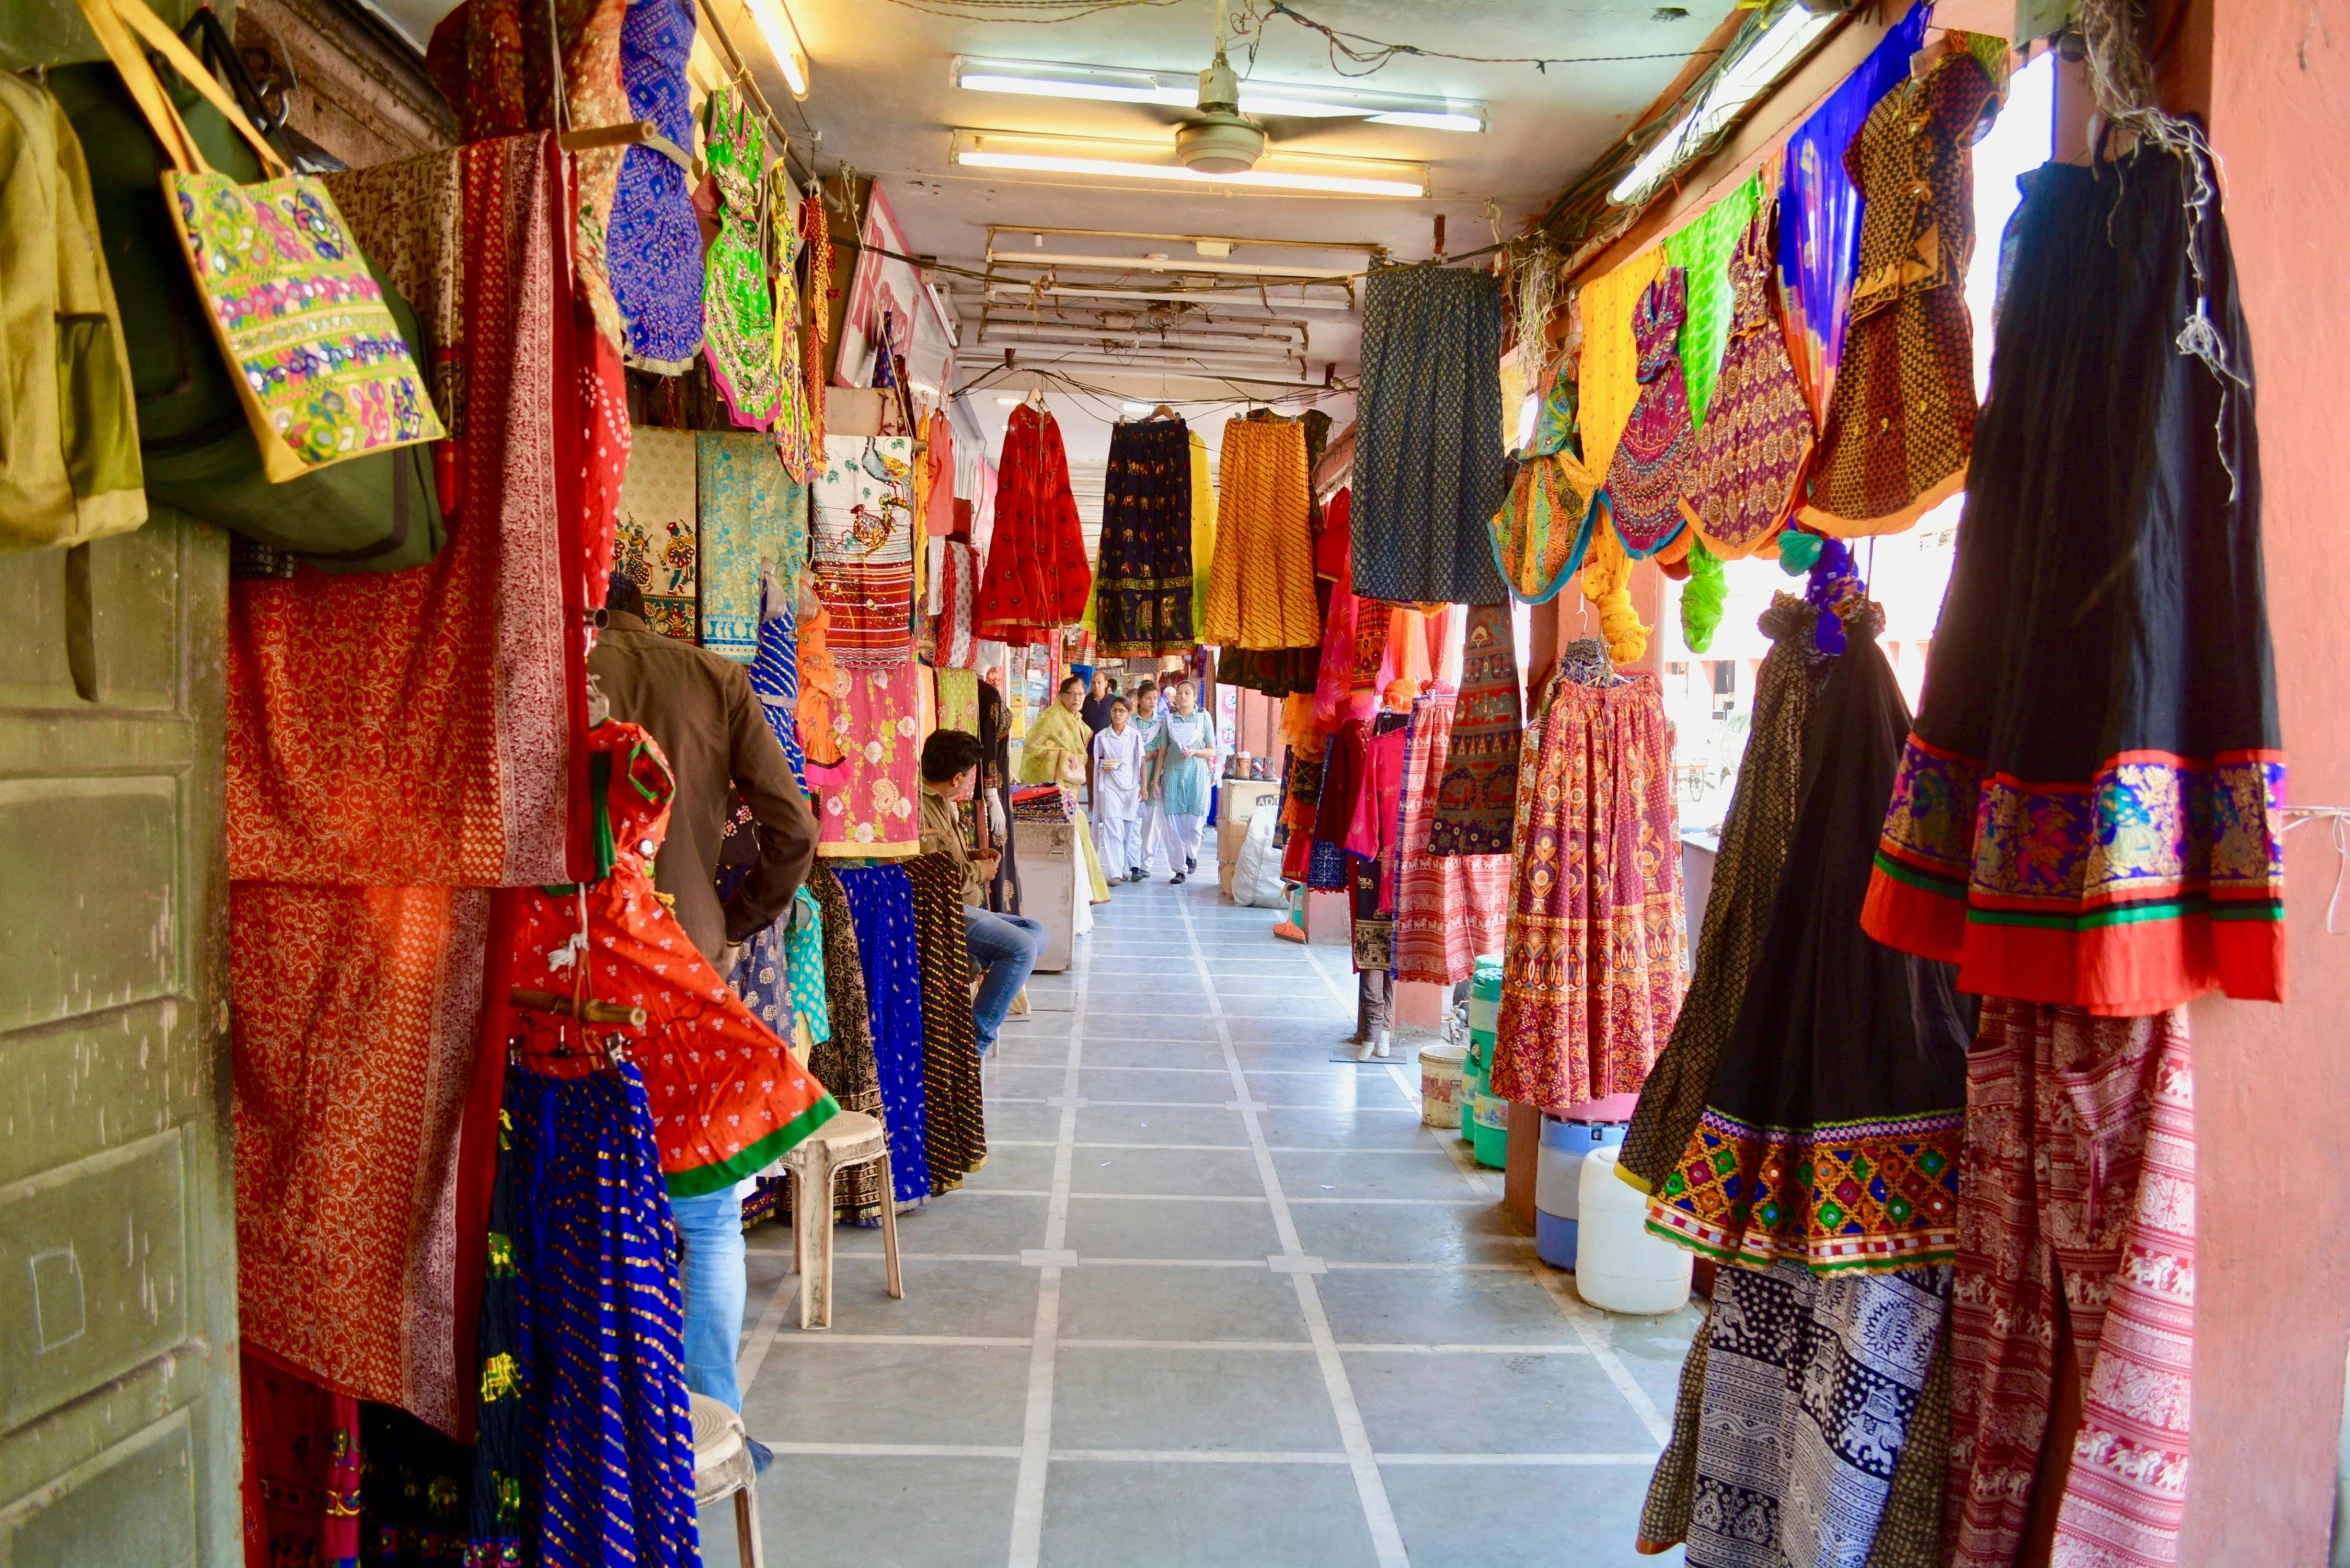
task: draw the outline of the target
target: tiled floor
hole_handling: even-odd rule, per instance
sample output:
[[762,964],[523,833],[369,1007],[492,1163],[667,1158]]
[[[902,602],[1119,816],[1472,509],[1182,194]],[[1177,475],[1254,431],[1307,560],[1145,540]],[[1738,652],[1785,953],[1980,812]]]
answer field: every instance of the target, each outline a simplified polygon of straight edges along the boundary
[[[759,1490],[766,1555],[773,1568],[867,1565],[1107,1568],[1611,1565],[1681,1561],[1635,1556],[1633,1531],[1696,1312],[1627,1319],[1590,1310],[1500,1213],[1498,1174],[1477,1169],[1458,1140],[1420,1126],[1416,1062],[1356,1066],[1327,1060],[1353,1022],[1353,982],[1343,952],[1275,942],[1268,912],[1229,906],[1208,880],[1117,888],[1071,973],[1033,981],[1034,1017],[1012,1023],[986,1073],[991,1159],[967,1186],[901,1221],[907,1299],[885,1297],[876,1233],[843,1229],[834,1328],[801,1334],[786,1230],[755,1231],[742,1369],[748,1425],[779,1454]],[[705,1563],[730,1568],[737,1561],[730,1510],[703,1518]]]

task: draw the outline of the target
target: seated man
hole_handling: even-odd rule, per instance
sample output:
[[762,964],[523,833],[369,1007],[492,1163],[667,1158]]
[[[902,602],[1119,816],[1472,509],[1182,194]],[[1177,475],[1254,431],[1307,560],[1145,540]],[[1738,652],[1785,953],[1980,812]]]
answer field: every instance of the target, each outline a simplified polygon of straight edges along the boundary
[[962,870],[963,915],[970,959],[983,978],[972,1008],[978,1051],[983,1058],[992,1051],[1007,1011],[1048,944],[1043,924],[1022,916],[995,914],[984,907],[984,886],[995,867],[995,852],[975,855],[967,846],[956,802],[970,798],[983,751],[979,738],[965,731],[941,729],[929,736],[922,753],[921,846],[924,853],[948,853]]

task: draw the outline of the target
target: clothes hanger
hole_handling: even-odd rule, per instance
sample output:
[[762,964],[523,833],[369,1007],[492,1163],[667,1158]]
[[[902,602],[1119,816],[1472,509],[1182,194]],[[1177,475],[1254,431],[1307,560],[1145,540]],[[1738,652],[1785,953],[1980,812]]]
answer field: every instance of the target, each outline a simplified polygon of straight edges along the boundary
[[1148,417],[1153,420],[1175,419],[1180,417],[1170,405],[1164,402],[1160,402],[1153,407]]

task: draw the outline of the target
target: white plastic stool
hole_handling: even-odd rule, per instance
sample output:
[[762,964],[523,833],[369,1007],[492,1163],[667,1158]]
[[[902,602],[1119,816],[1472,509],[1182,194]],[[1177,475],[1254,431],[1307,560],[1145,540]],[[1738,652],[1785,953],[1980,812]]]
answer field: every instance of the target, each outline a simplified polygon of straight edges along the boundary
[[[834,1242],[834,1178],[843,1170],[877,1162],[882,1195],[881,1223],[889,1297],[903,1299],[894,1193],[886,1130],[877,1118],[862,1112],[843,1112],[834,1117],[779,1161],[794,1179],[794,1269],[801,1274],[800,1328],[829,1327],[832,1319]],[[818,1267],[811,1271],[811,1244]]]
[[694,1486],[697,1511],[733,1496],[740,1568],[763,1568],[763,1553],[756,1498],[756,1469],[741,1416],[721,1401],[697,1393],[689,1395],[694,1459]]

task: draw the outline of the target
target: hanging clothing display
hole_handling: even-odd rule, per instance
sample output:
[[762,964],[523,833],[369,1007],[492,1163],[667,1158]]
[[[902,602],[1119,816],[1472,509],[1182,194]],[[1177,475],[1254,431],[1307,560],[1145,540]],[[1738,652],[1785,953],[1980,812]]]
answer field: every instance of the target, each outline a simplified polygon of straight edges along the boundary
[[[1351,517],[1354,587],[1360,595],[1391,600],[1478,604],[1500,602],[1504,591],[1487,542],[1487,527],[1506,492],[1499,365],[1503,350],[1501,284],[1493,274],[1479,269],[1424,266],[1375,269],[1366,281]],[[1222,481],[1229,487],[1234,476],[1228,446]]]
[[490,893],[470,888],[304,885],[239,880],[230,885],[230,950],[239,1326],[242,1341],[328,1386],[407,1410],[447,1432],[457,1430],[464,1372],[457,1366],[455,1260],[460,1244],[455,1194],[458,1141],[483,1013],[483,962],[490,935]]
[[695,139],[687,67],[695,37],[695,13],[691,0],[630,0],[620,32],[620,72],[632,118],[649,122],[671,145],[668,151],[640,143],[624,149],[606,241],[612,288],[625,324],[628,363],[667,376],[687,371],[703,343],[704,247],[691,196],[689,164]]
[[[1736,295],[1730,265],[1744,233],[1765,203],[1765,175],[1759,172],[1744,179],[1698,217],[1662,241],[1668,267],[1684,271],[1686,315],[1680,335],[1679,356],[1693,430],[1702,431],[1709,417],[1713,393],[1733,328]],[[1776,196],[1775,178],[1769,194]]]
[[1024,403],[1011,412],[1004,437],[994,509],[994,531],[986,552],[986,571],[975,602],[974,636],[1019,646],[1044,641],[1081,619],[1094,584],[1058,424],[1051,413]]
[[1794,361],[1816,424],[1825,418],[1849,326],[1847,308],[1858,259],[1862,198],[1845,164],[1846,151],[1881,98],[1909,78],[1912,56],[1921,48],[1931,6],[1916,3],[1884,34],[1859,67],[1843,80],[1791,135],[1786,148],[1778,246],[1779,281]]
[[941,668],[935,672],[937,695],[937,728],[958,730],[977,736],[979,732],[980,680],[977,671]]
[[1309,855],[1306,885],[1316,891],[1346,891],[1352,883],[1344,849],[1356,787],[1362,772],[1367,719],[1349,717],[1331,734],[1325,754],[1322,782],[1313,828],[1314,846]]
[[912,658],[916,537],[915,457],[910,436],[826,436],[824,467],[810,491],[812,510],[810,549],[816,590],[830,613],[826,642],[837,665],[863,669],[903,664]]
[[[812,870],[807,888],[818,907],[822,948],[820,962],[828,1035],[811,1049],[808,1066],[813,1074],[828,1087],[844,1110],[858,1111],[886,1121],[887,1117],[855,915],[838,876],[820,861]],[[878,1166],[866,1165],[837,1174],[833,1194],[837,1219],[877,1224],[882,1195]],[[795,966],[795,992],[802,986]]]
[[1218,496],[1204,437],[1196,430],[1189,432],[1191,515],[1190,534],[1192,573],[1192,625],[1195,642],[1204,631],[1207,606],[1211,591],[1211,577],[1216,541]]
[[1662,247],[1651,247],[1615,269],[1583,285],[1579,297],[1583,334],[1577,378],[1577,419],[1582,460],[1590,474],[1604,479],[1612,467],[1617,447],[1640,396],[1640,352],[1632,321],[1648,287],[1665,271],[1667,263]]
[[[1511,852],[1519,768],[1524,732],[1512,607],[1505,605],[1470,608],[1464,636],[1464,671],[1428,835],[1429,853],[1438,857],[1504,855]],[[1483,953],[1496,950],[1490,943],[1473,951]]]
[[941,669],[974,671],[978,662],[974,623],[977,567],[975,553],[966,538],[947,539],[944,545],[939,595],[940,605],[935,636],[936,660]]
[[839,695],[845,696],[844,674],[835,667],[828,644],[829,614],[809,583],[801,598],[796,626],[798,634],[796,654],[799,693],[795,727],[809,775],[825,786],[838,781],[836,772],[847,760],[834,722],[839,716]]
[[1186,653],[1195,643],[1192,608],[1190,431],[1180,418],[1116,425],[1111,433],[1100,538],[1100,569],[1096,582],[1099,652],[1110,658]]
[[703,305],[706,328],[703,350],[711,374],[734,424],[763,432],[774,426],[781,411],[782,395],[775,335],[778,315],[769,289],[765,249],[760,231],[760,199],[766,179],[765,128],[754,109],[730,87],[720,85],[707,96],[704,156],[718,201],[717,232],[708,247]]
[[[834,675],[830,721],[833,741],[842,759],[840,776],[823,787],[819,856],[856,858],[906,856],[919,853],[919,826],[916,813],[920,753],[918,667],[909,661],[885,668],[839,668]],[[803,726],[807,716],[806,686],[802,689]]]
[[1488,525],[1496,563],[1512,598],[1530,605],[1548,602],[1581,570],[1595,524],[1606,508],[1602,478],[1583,465],[1578,434],[1578,384],[1573,359],[1563,355],[1552,367],[1551,379],[1541,401],[1535,431],[1514,470],[1508,492]]
[[1723,821],[1690,983],[1666,1046],[1651,1068],[1617,1159],[1616,1174],[1643,1192],[1653,1194],[1679,1162],[1702,1114],[1721,1053],[1737,1021],[1770,918],[1795,825],[1805,732],[1816,683],[1828,662],[1812,644],[1816,610],[1796,595],[1777,592],[1758,624],[1772,644],[1756,673],[1749,733],[1727,815]]
[[1606,474],[1613,526],[1627,553],[1637,559],[1652,555],[1678,535],[1685,524],[1679,501],[1687,486],[1693,433],[1689,401],[1676,345],[1687,313],[1685,270],[1667,266],[1643,292],[1633,312],[1632,326],[1638,353],[1636,375],[1640,389]]
[[1880,100],[1842,156],[1862,199],[1859,255],[1850,295],[1847,340],[1821,431],[1804,520],[1833,536],[1898,532],[1964,486],[1976,419],[1971,317],[1963,290],[1975,239],[1971,147],[1988,125],[2002,89],[1972,53],[1952,47],[1919,78],[1907,79]]
[[[2125,1017],[2161,1012],[2218,987],[2244,1000],[2283,997],[2281,818],[2286,785],[2263,587],[2251,355],[2216,193],[2200,211],[2185,205],[2194,189],[2218,190],[2210,169],[2152,150],[2090,170],[2052,162],[2032,174],[2009,230],[2010,269],[1970,493],[1919,716],[1887,811],[1864,926],[1881,943],[1958,963],[1964,989]],[[2224,373],[2175,345],[2185,324],[2208,323]],[[2081,452],[2120,453],[2112,464],[2083,464]]]
[[758,658],[763,576],[772,568],[788,588],[796,586],[799,564],[807,550],[807,497],[804,488],[781,469],[772,440],[764,435],[695,432],[700,643],[712,651],[748,664]]
[[924,1105],[924,1155],[932,1197],[954,1190],[987,1160],[981,1069],[972,1014],[974,977],[963,921],[963,867],[944,852],[921,855],[905,864],[913,901],[913,920],[922,994],[921,1058]]
[[774,263],[772,282],[774,312],[771,330],[777,413],[772,426],[777,452],[786,470],[803,486],[812,482],[821,463],[822,436],[811,420],[811,391],[803,372],[797,259],[804,242],[798,233],[797,208],[787,166],[780,163],[769,168],[767,182],[770,240]]
[[1884,1539],[1905,1460],[1943,1451],[1941,1430],[1925,1415],[1950,1303],[1952,1270],[1946,1265],[1871,1275],[1819,1275],[1793,1259],[1767,1269],[1725,1268],[1716,1275],[1716,1300],[1708,1319],[1703,1412],[1697,1427],[1686,1561],[1694,1568],[1745,1568],[1754,1564],[1802,1565],[1806,1568],[1932,1563],[1931,1544],[1924,1555],[1888,1556]]
[[[795,892],[794,903],[751,938],[727,980],[754,1016],[805,1060],[808,1048],[829,1036],[829,1015],[823,987],[821,914],[812,894],[804,886]],[[804,1023],[809,1029],[804,1040],[798,1032]],[[812,959],[813,969],[802,967]]]
[[527,1056],[506,1071],[481,1339],[482,1423],[473,1476],[474,1520],[468,1556],[482,1562],[624,1562],[691,1568],[699,1554],[693,1479],[693,1428],[684,1374],[675,1231],[654,1145],[646,1089],[633,1062],[581,1071],[578,1055],[550,1061]]
[[749,678],[766,722],[782,747],[796,784],[806,788],[806,758],[797,723],[800,692],[796,623],[790,597],[771,574],[762,578],[758,643]]
[[1398,835],[1393,849],[1396,979],[1450,986],[1468,978],[1478,956],[1497,950],[1505,937],[1511,868],[1507,852],[1434,855],[1429,841],[1455,735],[1456,697],[1440,686],[1414,703],[1405,759]]
[[1945,968],[1867,941],[1857,921],[1869,878],[1867,821],[1890,789],[1909,713],[1875,638],[1882,612],[1849,598],[1841,614],[1849,643],[1818,691],[1804,739],[1802,785],[1785,867],[1735,1026],[1722,1046],[1702,1117],[1649,1206],[1649,1229],[1707,1255],[1757,1269],[1790,1257],[1821,1273],[1947,1263],[1955,1253],[1959,1146],[1964,1120],[1964,1055],[1972,1024]]
[[246,1564],[314,1563],[336,1568],[358,1562],[360,1553],[360,1407],[357,1398],[325,1389],[247,1350],[240,1355],[240,1411],[242,1430],[242,1518]]
[[797,206],[797,235],[807,254],[807,297],[810,307],[801,332],[800,359],[805,386],[811,467],[820,462],[825,448],[826,387],[829,379],[825,349],[831,328],[832,252],[829,224],[820,195],[814,184]]
[[464,504],[449,523],[448,542],[429,564],[408,571],[233,581],[226,643],[227,859],[231,877],[314,883],[495,885],[568,880],[587,849],[587,782],[576,761],[586,706],[575,636],[582,512],[565,508],[545,476],[569,472],[560,459],[580,408],[553,400],[522,371],[555,360],[574,305],[556,273],[559,155],[550,136],[499,139],[335,179],[334,191],[353,237],[377,255],[377,232],[423,221],[433,206],[411,200],[419,164],[454,164],[468,222],[382,251],[417,269],[392,281],[429,315],[444,288],[464,295],[475,330],[466,338],[466,435],[455,444]]
[[[750,1176],[792,1150],[839,1108],[703,958],[666,902],[654,891],[651,863],[667,835],[674,781],[656,746],[636,727],[608,720],[589,733],[599,791],[598,843],[610,846],[608,869],[596,880],[558,893],[535,887],[519,891],[510,975],[514,987],[560,996],[582,995],[642,1008],[647,1022],[613,1029],[642,1075],[652,1114],[652,1134],[669,1190],[679,1197],[700,1196]],[[522,1049],[548,1055],[579,1029],[556,1014],[518,1009],[514,1027]]]
[[2195,1138],[2190,1044],[2184,1011],[2121,1019],[1997,998],[1984,1001],[1981,1030],[1967,1060],[1966,1180],[1960,1194],[1958,1266],[1961,1288],[1953,1313],[1953,1414],[1946,1530],[1956,1568],[2005,1568],[2016,1561],[2051,1420],[2056,1338],[2068,1328],[2079,1361],[2083,1407],[2056,1513],[2054,1559],[2157,1567],[2181,1560],[2193,1398]]
[[1315,597],[1308,478],[1303,430],[1295,421],[1233,419],[1225,423],[1216,488],[1218,509],[1215,536],[1221,567],[1210,587],[1202,640],[1225,648],[1288,649],[1320,645],[1320,627]]
[[1773,202],[1754,215],[1728,261],[1732,295],[1727,344],[1713,388],[1711,407],[1691,446],[1681,507],[1707,548],[1723,560],[1742,558],[1773,537],[1793,508],[1813,439],[1812,415],[1789,355],[1773,300],[1773,221],[1780,204]]
[[895,1202],[902,1208],[919,1204],[931,1196],[923,1054],[923,999],[912,884],[904,865],[841,868],[836,874],[852,916],[871,1022],[871,1041],[888,1140]]
[[663,635],[690,642],[700,640],[700,562],[697,437],[694,432],[651,427],[631,429],[631,448],[621,493],[615,543],[615,569],[636,584],[643,596],[647,626]]
[[1492,1093],[1557,1113],[1590,1100],[1638,1089],[1672,1027],[1680,1001],[1686,941],[1669,729],[1656,676],[1643,673],[1609,685],[1586,685],[1564,658],[1546,686],[1526,738],[1513,830],[1515,867],[1504,946],[1504,984],[1489,1075]]

